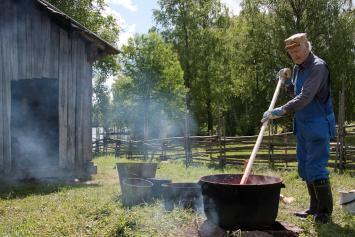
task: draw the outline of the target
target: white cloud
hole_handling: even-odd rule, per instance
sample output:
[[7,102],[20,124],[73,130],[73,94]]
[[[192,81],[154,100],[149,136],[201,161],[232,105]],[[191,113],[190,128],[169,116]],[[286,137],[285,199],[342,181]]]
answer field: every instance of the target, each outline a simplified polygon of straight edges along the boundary
[[104,16],[113,15],[116,19],[116,20],[119,25],[122,25],[122,23],[124,20],[122,16],[121,17],[120,13],[115,10],[111,7],[110,6],[106,6],[104,9],[103,14]]
[[118,46],[120,47],[128,42],[128,39],[133,36],[136,32],[136,24],[134,24],[128,25],[125,19],[121,16],[119,12],[118,12],[110,5],[108,6],[106,6],[103,13],[105,15],[113,15],[116,19],[118,25],[120,26],[121,30],[119,37],[119,41],[117,43]]
[[112,6],[113,5],[119,5],[133,12],[136,12],[138,9],[137,5],[136,5],[131,1],[133,0],[108,0],[108,4]]
[[241,10],[241,5],[240,7],[241,1],[242,0],[221,0],[221,2],[225,4],[229,9],[231,13],[231,14],[236,15],[238,15]]
[[118,46],[120,47],[128,42],[128,39],[133,36],[136,32],[136,24],[132,24],[130,25],[124,24],[123,28],[120,34],[119,39]]

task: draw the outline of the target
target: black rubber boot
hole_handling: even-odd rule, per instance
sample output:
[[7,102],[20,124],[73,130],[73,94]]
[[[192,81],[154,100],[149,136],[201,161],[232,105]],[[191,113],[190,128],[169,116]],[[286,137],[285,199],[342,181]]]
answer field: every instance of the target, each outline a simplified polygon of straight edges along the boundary
[[319,180],[314,182],[314,186],[316,195],[318,202],[317,211],[315,215],[315,222],[319,224],[325,224],[331,222],[331,217],[333,209],[333,201],[330,183],[328,178],[323,180]]
[[307,183],[307,187],[310,198],[310,204],[309,209],[308,209],[304,211],[299,212],[295,212],[294,215],[301,218],[306,218],[310,215],[312,215],[316,214],[317,210],[318,203],[316,195],[314,186],[312,182],[308,182],[310,183]]

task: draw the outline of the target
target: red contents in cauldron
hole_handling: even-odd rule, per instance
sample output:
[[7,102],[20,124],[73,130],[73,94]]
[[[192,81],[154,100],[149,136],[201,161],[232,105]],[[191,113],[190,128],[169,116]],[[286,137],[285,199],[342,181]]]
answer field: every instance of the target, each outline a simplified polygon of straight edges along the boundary
[[[240,184],[242,177],[241,175],[215,175],[213,176],[206,176],[201,178],[201,182],[202,181],[215,184],[219,184],[224,185],[222,184],[229,185],[243,185],[241,184]],[[262,185],[280,183],[281,181],[279,178],[270,176],[258,176],[252,175],[250,176],[249,176],[245,185]]]

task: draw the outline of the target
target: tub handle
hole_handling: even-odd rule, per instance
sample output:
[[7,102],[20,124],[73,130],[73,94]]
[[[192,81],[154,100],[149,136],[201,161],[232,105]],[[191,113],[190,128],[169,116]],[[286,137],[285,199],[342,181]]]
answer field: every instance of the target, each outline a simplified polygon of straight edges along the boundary
[[340,205],[347,205],[351,204],[355,202],[355,199],[349,201],[348,202],[340,203]]
[[285,184],[283,183],[281,183],[281,188],[286,188]]

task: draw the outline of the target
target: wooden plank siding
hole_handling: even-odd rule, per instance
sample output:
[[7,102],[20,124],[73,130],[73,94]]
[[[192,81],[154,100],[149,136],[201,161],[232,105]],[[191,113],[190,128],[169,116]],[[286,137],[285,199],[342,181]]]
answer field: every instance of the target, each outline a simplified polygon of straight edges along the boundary
[[5,9],[0,16],[0,146],[0,173],[5,170],[9,172],[11,171],[11,88],[11,81],[46,78],[59,80],[59,98],[58,102],[59,118],[59,167],[72,171],[85,169],[87,162],[91,160],[91,107],[92,85],[92,63],[89,59],[91,45],[78,34],[62,28],[52,20],[51,16],[36,5],[34,1],[22,1],[0,0],[0,9]]
[[71,43],[70,58],[70,66],[68,78],[68,136],[68,145],[67,143],[68,151],[67,150],[68,158],[68,162],[72,168],[75,166],[75,134],[76,112],[76,107],[75,109],[76,101],[76,70],[75,55],[72,50],[75,50],[76,45],[75,41],[71,40],[70,45]]
[[74,47],[72,52],[74,60],[73,65],[75,65],[75,70],[76,74],[74,75],[75,91],[74,89],[75,101],[75,125],[76,123],[74,136],[75,138],[75,161],[76,167],[83,167],[83,138],[82,134],[83,128],[82,129],[83,113],[83,87],[82,89],[83,83],[83,79],[84,81],[83,74],[84,70],[83,69],[84,61],[86,61],[85,54],[85,44],[81,41],[74,37],[73,42]]
[[17,23],[13,15],[16,15],[15,9],[10,1],[2,1],[2,9],[7,9],[7,11],[3,11],[1,15],[1,31],[0,35],[1,39],[2,54],[1,54],[3,58],[1,63],[3,67],[2,70],[2,110],[2,137],[3,135],[2,144],[3,149],[2,156],[2,160],[3,170],[6,174],[10,171],[9,167],[11,167],[11,138],[10,129],[11,93],[11,81],[14,77],[17,70],[14,70],[15,61],[12,61],[16,58],[12,55],[14,52],[14,47],[16,47],[16,41],[15,37],[17,33],[16,29],[12,29],[12,25]]
[[[83,158],[88,162],[92,160],[92,116],[91,118],[92,110],[92,104],[91,100],[92,96],[92,63],[87,60],[86,59],[84,66],[84,83],[83,88],[84,92],[84,97],[83,118],[82,124],[83,126]],[[91,98],[89,99],[84,99],[86,98]]]
[[[68,34],[64,29],[60,29],[60,46],[59,53],[60,57],[59,59],[60,63],[59,72],[59,148],[59,164],[61,168],[70,169],[73,165],[70,161],[68,153],[68,127],[69,129],[68,120],[68,93],[69,87],[68,85],[71,60],[71,56],[70,52],[71,48],[70,40]],[[49,73],[49,67],[47,73]]]
[[[5,92],[4,81],[5,80],[4,73],[4,63],[5,57],[1,57],[1,55],[4,55],[3,49],[3,45],[4,41],[0,40],[0,116],[0,167],[0,173],[3,171],[4,167],[4,134],[3,130],[4,126],[4,120],[3,118],[5,114],[4,103],[3,104]],[[4,18],[4,14],[0,14],[0,39],[4,38],[3,37],[4,33],[3,33],[5,26]],[[0,9],[4,9],[4,2],[0,0]]]

